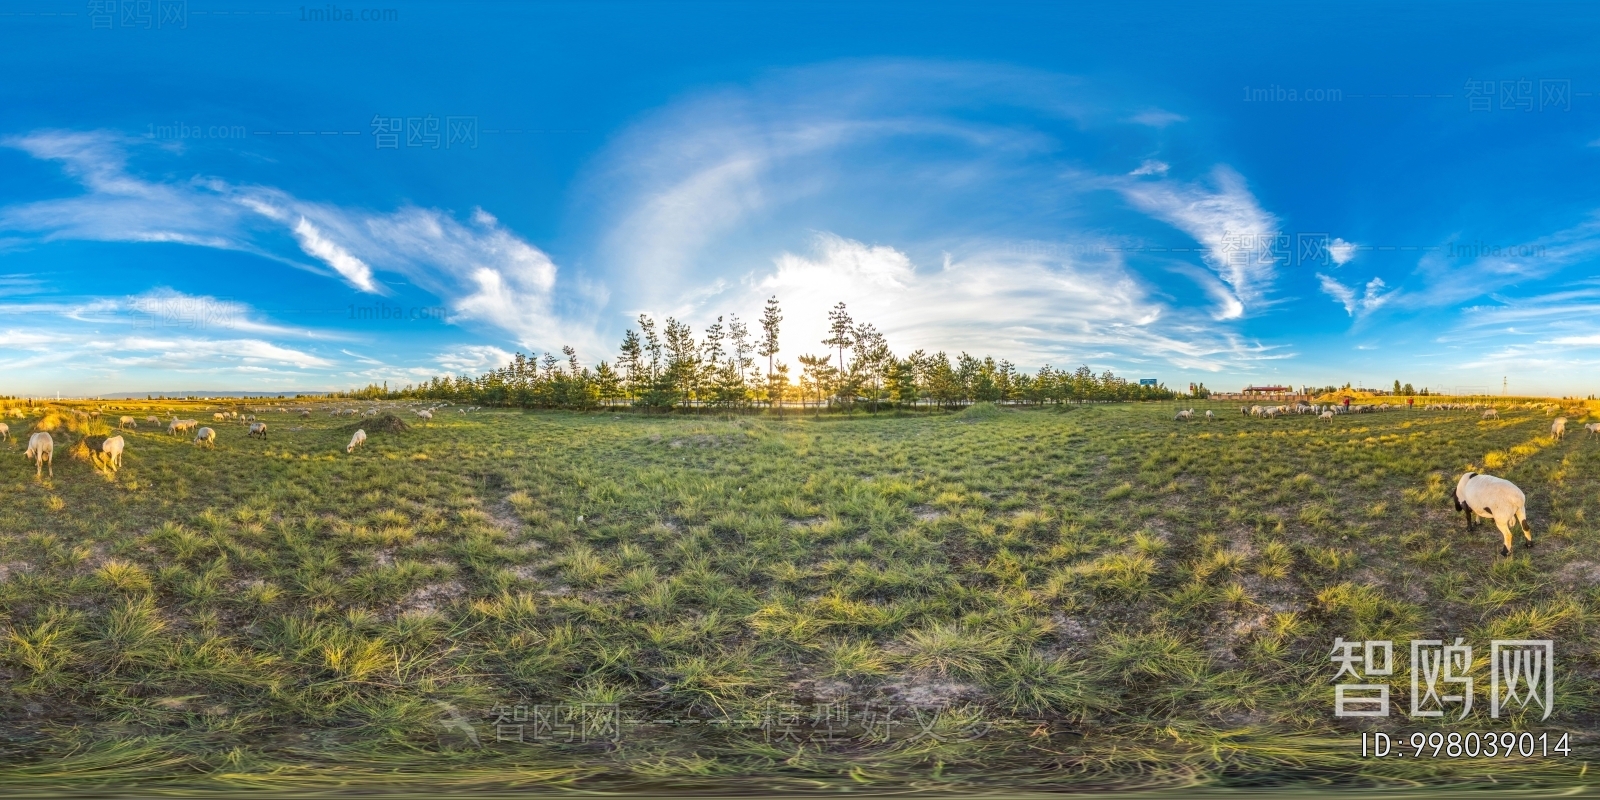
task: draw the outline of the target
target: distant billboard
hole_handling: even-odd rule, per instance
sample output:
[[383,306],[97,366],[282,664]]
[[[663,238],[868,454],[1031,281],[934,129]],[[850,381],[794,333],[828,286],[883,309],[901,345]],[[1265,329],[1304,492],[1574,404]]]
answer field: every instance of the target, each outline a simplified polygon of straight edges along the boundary
[[1139,385],[1144,386],[1154,386],[1158,385],[1158,380],[1153,378],[1146,379],[1139,379]]

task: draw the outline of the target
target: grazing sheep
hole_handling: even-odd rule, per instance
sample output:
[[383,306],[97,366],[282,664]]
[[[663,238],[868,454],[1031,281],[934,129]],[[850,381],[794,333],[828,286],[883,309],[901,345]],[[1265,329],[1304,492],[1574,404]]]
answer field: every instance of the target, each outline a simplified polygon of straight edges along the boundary
[[1520,527],[1529,547],[1533,546],[1531,531],[1526,518],[1524,494],[1517,486],[1503,479],[1468,471],[1460,477],[1453,498],[1456,510],[1465,512],[1469,531],[1473,526],[1475,516],[1492,518],[1503,535],[1504,544],[1501,554],[1510,557],[1514,540],[1513,531]]
[[267,435],[267,424],[260,422],[251,422],[247,433],[247,437],[254,436],[260,436],[260,438],[265,439]]
[[168,425],[168,433],[171,434],[183,433],[194,429],[198,424],[197,420],[183,420],[175,419]]
[[301,418],[307,418],[311,417],[311,412],[308,410],[302,410],[300,414]]
[[1332,410],[1327,410],[1318,415],[1320,419],[1332,422],[1335,415]]
[[3,423],[0,423],[0,438],[9,441],[9,426]]
[[1552,422],[1551,431],[1552,438],[1559,441],[1564,438],[1565,428],[1567,421],[1567,417],[1558,417]]
[[125,446],[125,442],[122,436],[118,435],[105,440],[101,449],[114,469],[120,469],[121,459]]
[[1212,410],[1207,410],[1205,413],[1205,417],[1208,422],[1215,418]]
[[416,413],[422,419],[427,420],[431,420],[433,417],[431,410],[424,410]]
[[347,453],[352,453],[354,449],[361,445],[365,442],[367,437],[364,430],[358,429],[354,434],[347,447]]
[[218,412],[212,415],[214,421],[223,421],[229,418],[226,413]]
[[193,444],[205,443],[209,448],[214,449],[216,436],[215,431],[209,427],[201,427],[197,432],[196,437],[193,441]]
[[157,416],[152,415],[147,417],[145,421],[151,424],[159,424],[159,420]]
[[1482,411],[1481,418],[1482,419],[1498,418],[1497,410],[1492,408]]
[[130,416],[121,416],[119,422],[118,430],[124,429],[125,426],[131,426],[136,429],[137,425],[136,420]]
[[28,449],[25,453],[25,457],[36,461],[36,478],[40,476],[40,471],[43,465],[48,461],[51,478],[53,475],[53,440],[48,432],[40,431],[30,436]]
[[1188,421],[1193,419],[1194,413],[1192,409],[1178,411],[1175,416],[1175,420]]
[[1592,423],[1584,425],[1584,429],[1592,436],[1600,435],[1600,423]]

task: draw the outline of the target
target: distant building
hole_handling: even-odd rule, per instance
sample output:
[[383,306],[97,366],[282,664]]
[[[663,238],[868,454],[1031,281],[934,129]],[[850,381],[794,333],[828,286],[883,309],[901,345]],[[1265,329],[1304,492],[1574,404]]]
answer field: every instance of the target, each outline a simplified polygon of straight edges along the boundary
[[1242,394],[1248,395],[1253,394],[1285,394],[1294,392],[1293,387],[1277,386],[1247,386],[1242,390]]

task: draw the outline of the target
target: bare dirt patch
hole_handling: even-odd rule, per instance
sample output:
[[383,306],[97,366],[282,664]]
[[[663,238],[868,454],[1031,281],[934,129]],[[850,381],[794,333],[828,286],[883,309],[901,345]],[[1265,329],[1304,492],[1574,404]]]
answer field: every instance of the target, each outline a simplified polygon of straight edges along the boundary
[[467,590],[461,582],[454,580],[447,582],[427,585],[413,591],[395,607],[401,612],[430,612],[437,611],[464,596]]
[[883,685],[881,691],[896,702],[908,705],[930,707],[946,707],[965,702],[982,702],[987,694],[980,688],[974,685],[920,676],[905,676],[900,679]]
[[1554,574],[1558,581],[1569,585],[1580,586],[1593,585],[1600,582],[1600,563],[1589,561],[1575,561],[1560,568]]

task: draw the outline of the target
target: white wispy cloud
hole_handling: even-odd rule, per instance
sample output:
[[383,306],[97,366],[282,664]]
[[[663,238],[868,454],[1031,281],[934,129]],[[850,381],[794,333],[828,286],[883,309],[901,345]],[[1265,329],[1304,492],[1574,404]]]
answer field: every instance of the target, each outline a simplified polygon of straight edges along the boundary
[[1336,266],[1343,266],[1354,258],[1358,249],[1358,245],[1346,241],[1341,238],[1334,238],[1327,245],[1330,258]]
[[1409,308],[1436,308],[1456,305],[1489,295],[1514,285],[1551,278],[1567,268],[1589,263],[1600,256],[1600,212],[1577,224],[1493,254],[1460,257],[1438,252],[1429,253],[1420,260],[1408,287],[1397,293],[1393,306]]
[[[231,183],[215,176],[182,181],[147,180],[128,172],[127,150],[147,143],[104,132],[43,131],[0,141],[37,158],[54,161],[85,186],[85,195],[0,207],[0,230],[30,235],[41,241],[72,239],[137,242],[172,242],[253,253],[293,266],[334,275],[359,292],[385,294],[378,272],[392,272],[439,296],[454,311],[453,321],[475,321],[502,330],[523,346],[557,347],[566,331],[553,306],[558,268],[544,252],[515,235],[482,209],[474,209],[466,223],[445,211],[409,206],[387,213],[307,201],[273,187]],[[283,252],[282,238],[289,238],[314,262],[309,264]]]
[[267,319],[250,304],[228,298],[183,293],[167,287],[157,287],[142,293],[121,297],[103,297],[21,303],[0,304],[0,313],[17,316],[52,317],[100,326],[122,326],[153,329],[221,330],[268,336],[319,339],[347,338],[347,334],[280,324]]
[[325,238],[315,226],[302,215],[295,224],[292,231],[304,251],[328,264],[351,284],[362,291],[374,293],[379,292],[379,287],[374,283],[371,268],[359,258],[350,253],[342,247]]
[[1363,292],[1358,295],[1355,288],[1347,287],[1328,275],[1317,273],[1322,291],[1341,304],[1350,316],[1364,315],[1381,307],[1390,300],[1394,293],[1385,293],[1386,283],[1379,277],[1374,277],[1366,285]]
[[1162,161],[1151,159],[1147,159],[1142,162],[1140,166],[1127,174],[1134,176],[1155,175],[1166,175],[1170,169],[1170,165]]
[[723,298],[729,307],[757,309],[767,296],[778,295],[787,309],[815,310],[809,314],[785,312],[782,359],[792,364],[796,354],[824,352],[827,321],[822,311],[842,300],[858,321],[870,322],[886,333],[897,353],[916,349],[1000,355],[1026,365],[1120,359],[1128,352],[1188,369],[1214,371],[1244,363],[1288,355],[1224,331],[1212,330],[1207,322],[1153,300],[1142,282],[1113,261],[1093,264],[1016,253],[1000,245],[946,258],[938,268],[920,269],[907,254],[889,245],[863,243],[829,233],[818,233],[807,253],[784,252],[774,259],[771,271],[754,274]]
[[[1238,336],[1231,323],[1264,306],[1276,264],[1255,247],[1237,264],[1227,239],[1267,241],[1278,226],[1233,171],[1220,167],[1206,186],[1166,180],[1170,165],[1150,157],[1129,175],[1094,175],[1073,158],[1071,138],[1083,135],[1152,136],[1147,129],[1181,121],[1181,115],[1148,107],[1131,109],[1060,75],[969,65],[855,63],[794,72],[688,99],[643,120],[608,147],[583,192],[600,211],[603,260],[616,265],[617,321],[642,311],[705,323],[721,312],[756,313],[766,294],[778,293],[798,325],[817,325],[832,304],[843,299],[910,347],[971,348],[1037,363],[1078,358],[1166,359],[1200,368],[1288,356],[1290,347],[1267,348]],[[1023,256],[1007,242],[1055,241],[1069,251],[1109,239],[1107,231],[1063,230],[1061,222],[1108,190],[1128,194],[1134,211],[1116,210],[1143,227],[1154,216],[1206,242],[1205,269],[1187,270],[1195,289],[1159,299],[1120,259]],[[1018,112],[1004,124],[973,122],[998,105]],[[797,230],[823,231],[808,250],[795,241]],[[896,245],[860,243],[892,230]],[[810,332],[801,334],[801,351],[821,350]],[[937,268],[937,252],[949,252],[949,266]],[[769,274],[761,264],[780,251]],[[729,272],[747,277],[729,287]]]
[[466,345],[451,351],[439,353],[434,356],[434,362],[450,373],[476,375],[491,369],[496,369],[512,361],[514,354],[497,347],[486,345]]
[[1247,188],[1244,179],[1230,168],[1223,166],[1213,169],[1211,186],[1170,181],[1127,181],[1117,185],[1123,195],[1137,208],[1183,231],[1207,248],[1205,262],[1229,288],[1236,303],[1224,303],[1223,319],[1242,316],[1246,308],[1263,302],[1265,292],[1276,275],[1277,257],[1271,243],[1276,241],[1279,228],[1276,217],[1263,209]]
[[1176,113],[1159,109],[1150,109],[1134,115],[1129,119],[1135,123],[1152,127],[1163,128],[1174,123],[1187,121],[1187,117]]

